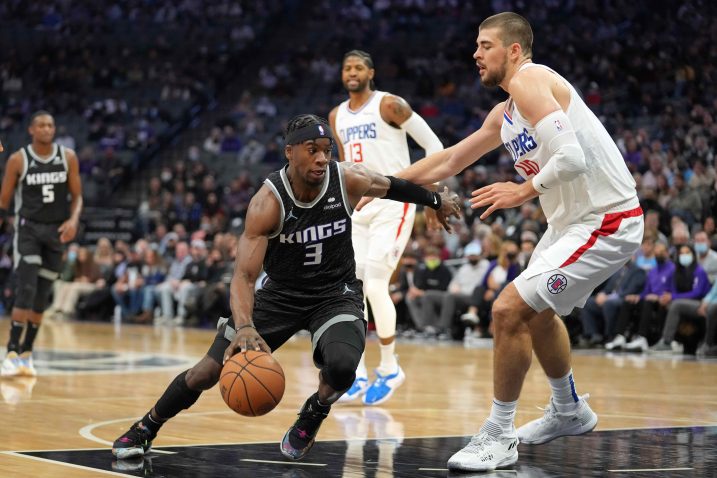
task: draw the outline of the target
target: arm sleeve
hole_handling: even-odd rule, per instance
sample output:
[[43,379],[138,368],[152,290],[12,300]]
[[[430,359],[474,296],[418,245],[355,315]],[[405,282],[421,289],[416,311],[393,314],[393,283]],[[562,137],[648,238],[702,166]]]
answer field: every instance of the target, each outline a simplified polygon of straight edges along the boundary
[[443,145],[437,136],[423,118],[418,114],[414,112],[401,126],[425,151],[425,155],[427,156],[443,149]]
[[538,137],[548,148],[551,157],[538,174],[533,177],[532,183],[534,188],[541,194],[559,186],[561,182],[570,182],[588,169],[584,153],[580,145],[570,120],[562,110],[557,110],[540,120],[536,126],[536,132]]
[[385,176],[390,180],[390,185],[388,190],[383,198],[401,202],[406,202],[423,205],[437,210],[441,208],[442,201],[440,195],[436,192],[430,191],[403,179],[392,177],[394,176]]

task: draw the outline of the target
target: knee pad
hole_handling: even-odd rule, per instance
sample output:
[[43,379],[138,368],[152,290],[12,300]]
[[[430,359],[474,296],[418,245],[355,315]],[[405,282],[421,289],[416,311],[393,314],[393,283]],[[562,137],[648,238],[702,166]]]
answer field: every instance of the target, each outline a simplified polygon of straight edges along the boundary
[[58,277],[58,274],[47,271],[48,274],[44,274],[45,269],[40,269],[37,284],[34,302],[32,310],[37,313],[43,313],[48,305],[54,279],[47,278],[52,274]]
[[21,259],[15,271],[16,277],[16,292],[15,307],[22,309],[32,309],[34,305],[37,289],[38,275],[41,265],[28,263],[23,259]]
[[357,326],[358,319],[354,322],[343,322],[333,325],[324,333],[320,340],[321,360],[322,365],[321,372],[327,384],[337,391],[343,391],[349,388],[355,379],[355,372],[364,350],[365,344],[365,332],[363,324]]

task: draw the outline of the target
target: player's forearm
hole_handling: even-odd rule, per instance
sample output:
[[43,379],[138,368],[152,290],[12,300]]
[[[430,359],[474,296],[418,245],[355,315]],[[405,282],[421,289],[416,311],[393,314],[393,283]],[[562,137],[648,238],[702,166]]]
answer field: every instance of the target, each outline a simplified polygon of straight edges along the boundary
[[82,211],[83,205],[83,199],[81,195],[73,197],[70,207],[71,214],[70,219],[75,222],[79,222],[79,219]]
[[414,163],[409,167],[398,172],[395,177],[404,179],[415,184],[424,185],[432,184],[455,174],[460,171],[453,172],[450,166],[449,158],[450,160],[449,148],[430,155]]
[[252,318],[252,314],[254,303],[254,281],[250,281],[245,277],[239,277],[235,276],[232,281],[230,289],[230,306],[236,329],[243,325],[248,325],[253,323]]

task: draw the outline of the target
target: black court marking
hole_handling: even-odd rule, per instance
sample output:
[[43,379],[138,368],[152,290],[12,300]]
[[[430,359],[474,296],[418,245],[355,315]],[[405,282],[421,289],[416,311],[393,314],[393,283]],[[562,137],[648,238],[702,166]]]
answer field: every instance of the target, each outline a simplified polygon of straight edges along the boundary
[[[448,457],[469,442],[469,437],[408,438],[401,440],[392,439],[357,441],[329,441],[317,442],[306,460],[298,463],[283,461],[278,441],[283,431],[277,430],[277,443],[177,447],[164,447],[176,453],[172,455],[150,454],[142,460],[113,461],[110,449],[69,451],[23,452],[19,454],[135,476],[156,477],[191,476],[214,477],[272,477],[295,478],[334,477],[370,478],[383,477],[406,478],[469,477],[514,477],[529,478],[626,476],[665,477],[717,477],[717,426],[697,427],[600,431],[579,437],[564,437],[543,445],[519,445],[519,462],[508,470],[489,473],[462,473],[445,470]],[[60,466],[52,476],[71,476],[73,472]]]

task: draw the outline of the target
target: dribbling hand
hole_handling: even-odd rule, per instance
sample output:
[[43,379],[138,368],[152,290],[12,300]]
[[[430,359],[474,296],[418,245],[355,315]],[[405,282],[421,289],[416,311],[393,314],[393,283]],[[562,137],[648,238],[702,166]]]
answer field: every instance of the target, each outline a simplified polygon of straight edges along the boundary
[[269,347],[253,326],[246,326],[239,329],[231,343],[225,351],[223,362],[224,363],[232,357],[239,349],[242,353],[248,350],[263,351],[271,354],[271,350]]

